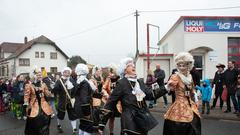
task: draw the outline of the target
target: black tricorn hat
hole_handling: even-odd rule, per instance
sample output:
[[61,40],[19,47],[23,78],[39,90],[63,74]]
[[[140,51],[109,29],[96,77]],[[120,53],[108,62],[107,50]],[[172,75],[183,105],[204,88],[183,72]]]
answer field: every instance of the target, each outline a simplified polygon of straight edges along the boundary
[[225,68],[225,65],[220,63],[216,65],[217,69],[218,67]]

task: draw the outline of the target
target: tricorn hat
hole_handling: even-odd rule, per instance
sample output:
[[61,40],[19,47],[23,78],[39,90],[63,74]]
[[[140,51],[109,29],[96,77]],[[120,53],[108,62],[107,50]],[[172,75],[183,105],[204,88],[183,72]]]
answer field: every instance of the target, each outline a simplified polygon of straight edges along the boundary
[[220,63],[216,65],[217,69],[218,67],[225,68],[225,65]]

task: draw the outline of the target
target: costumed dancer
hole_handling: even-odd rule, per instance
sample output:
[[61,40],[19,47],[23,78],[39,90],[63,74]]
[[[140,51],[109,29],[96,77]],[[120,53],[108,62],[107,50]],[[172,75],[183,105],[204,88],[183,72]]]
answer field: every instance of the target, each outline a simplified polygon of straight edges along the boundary
[[77,115],[80,120],[79,131],[79,135],[89,135],[92,133],[97,131],[97,129],[95,129],[93,125],[92,110],[92,97],[101,99],[102,98],[101,95],[94,91],[97,89],[93,82],[88,80],[87,77],[89,70],[86,64],[78,64],[75,69],[75,73],[77,74],[77,81],[76,88],[75,99],[76,99],[74,107]]
[[[123,78],[119,80],[117,84],[115,89],[112,92],[103,110],[102,109],[103,116],[99,125],[99,133],[102,134],[105,126],[109,118],[111,117],[114,110],[113,109],[117,104],[118,101],[121,101],[122,108],[121,119],[121,134],[124,135],[147,135],[149,130],[155,127],[158,123],[154,117],[152,116],[147,107],[145,100],[153,100],[154,98],[158,98],[163,95],[166,94],[166,91],[162,93],[158,90],[154,91],[150,91],[152,90],[146,88],[144,82],[141,80],[137,79],[137,76],[134,63],[132,58],[125,58],[127,59],[123,59],[120,63],[120,74],[123,75]],[[144,120],[140,118],[144,118],[146,120]]]
[[[74,80],[70,77],[72,70],[68,67],[67,67],[63,69],[62,73],[62,77],[58,80],[57,80],[53,89],[53,90],[55,94],[58,98],[57,117],[57,121],[58,123],[57,128],[59,133],[63,133],[63,130],[61,124],[64,119],[66,111],[67,111],[69,120],[71,121],[72,131],[73,129],[73,134],[76,134],[77,132],[77,116],[74,109],[74,106],[72,106],[70,97],[67,96],[69,95],[72,99],[74,96],[75,88],[75,84]],[[63,83],[65,86],[65,87],[62,85]],[[65,89],[66,87],[66,91]]]
[[[92,70],[92,76],[90,80],[89,81],[93,83],[96,87],[96,88],[95,92],[101,94],[104,81],[103,80],[101,68],[97,66],[94,66]],[[102,104],[103,106],[101,99],[97,98],[92,98],[92,110],[93,116],[92,114],[93,120],[93,125],[96,130],[98,127],[98,126],[100,119],[100,108],[102,108]],[[96,131],[97,133],[97,130]]]
[[101,68],[97,66],[94,66],[92,71],[93,75],[93,78],[96,82],[98,92],[101,92],[102,90],[103,85],[104,81],[103,80]]
[[[109,74],[103,86],[103,100],[105,104],[108,98],[111,94],[113,90],[114,89],[115,89],[117,81],[121,78],[119,77],[121,76],[117,75],[117,66],[114,64],[110,64],[109,67]],[[114,110],[111,117],[109,119],[109,129],[110,135],[113,135],[114,125],[115,117],[120,117],[120,115],[121,115],[116,106],[112,109]],[[118,103],[119,104],[121,104],[120,100]]]
[[163,135],[201,135],[201,127],[200,114],[199,114],[197,102],[198,102],[194,84],[190,71],[194,65],[194,61],[193,57],[190,53],[182,52],[183,53],[179,53],[175,58],[175,61],[178,72],[172,75],[171,76],[167,84],[167,89],[169,89],[175,91],[176,99],[174,103],[170,106],[168,110],[164,116],[165,119],[164,124]]
[[24,106],[26,106],[26,111],[27,117],[25,131],[25,135],[49,135],[49,127],[51,119],[51,114],[53,113],[52,109],[46,100],[45,97],[51,97],[53,96],[49,91],[46,85],[42,81],[42,77],[41,70],[37,70],[39,71],[35,71],[34,82],[31,84],[26,84],[24,94]]

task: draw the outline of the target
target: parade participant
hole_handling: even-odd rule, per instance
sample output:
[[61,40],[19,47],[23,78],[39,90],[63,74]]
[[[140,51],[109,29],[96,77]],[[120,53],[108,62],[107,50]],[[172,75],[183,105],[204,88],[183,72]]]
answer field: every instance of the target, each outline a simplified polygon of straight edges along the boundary
[[100,92],[102,91],[102,87],[104,82],[103,80],[101,68],[97,66],[94,66],[93,69],[93,73],[92,71],[93,75],[93,79],[96,81],[97,85],[97,89],[99,93]]
[[[57,124],[58,122],[57,128],[59,133],[63,133],[62,124],[62,122],[64,119],[66,111],[67,111],[69,120],[71,121],[72,131],[73,129],[73,134],[76,134],[77,132],[77,127],[76,129],[77,123],[77,117],[73,106],[72,105],[68,96],[68,93],[71,97],[71,99],[74,95],[75,89],[74,85],[76,84],[70,76],[72,71],[69,67],[67,67],[63,69],[62,73],[62,77],[58,80],[57,80],[53,89],[53,91],[57,97],[58,104],[57,111]],[[63,86],[64,85],[66,86]]]
[[[126,58],[121,61],[120,69],[120,73],[123,77],[123,78],[119,80],[116,86],[116,87],[111,94],[103,110],[102,109],[103,116],[99,125],[99,133],[103,135],[103,130],[108,120],[111,116],[118,101],[121,101],[122,108],[121,119],[121,134],[124,135],[147,135],[149,130],[153,128],[157,125],[158,122],[156,120],[151,114],[148,109],[146,104],[145,99],[149,100],[153,100],[155,98],[153,97],[158,98],[163,95],[167,93],[165,92],[161,93],[160,89],[153,91],[146,89],[144,82],[141,80],[137,79],[137,76],[134,63],[132,58]],[[140,118],[144,118],[144,120],[142,119]]]
[[[111,94],[113,90],[114,89],[115,89],[117,81],[118,81],[120,77],[121,76],[117,75],[117,66],[114,64],[110,64],[109,67],[109,74],[106,79],[103,86],[103,93],[105,102],[106,104],[106,101]],[[113,135],[113,133],[115,117],[119,117],[120,116],[120,112],[117,109],[115,105],[115,107],[112,115],[109,119],[109,129],[110,135]],[[121,102],[117,103],[120,104],[120,103]]]
[[92,108],[92,98],[101,98],[101,95],[100,97],[94,96],[94,94],[97,88],[96,87],[93,83],[93,82],[88,80],[87,77],[89,70],[86,64],[78,64],[75,69],[75,73],[77,74],[77,80],[75,98],[76,100],[74,105],[75,111],[77,115],[80,120],[79,131],[79,135],[89,135],[93,132],[95,132],[98,130],[93,127]]
[[24,94],[24,107],[25,105],[27,109],[26,110],[27,117],[25,131],[25,135],[49,135],[49,127],[51,119],[50,117],[53,112],[50,106],[44,97],[49,96],[49,97],[53,96],[48,90],[47,86],[42,81],[42,79],[41,70],[38,70],[34,76],[34,82],[31,84],[26,84]]
[[183,53],[179,53],[175,58],[175,61],[178,72],[172,75],[167,84],[167,88],[175,91],[176,99],[174,103],[170,106],[168,110],[164,116],[165,119],[164,124],[163,135],[180,135],[178,134],[185,135],[201,135],[201,127],[200,116],[196,102],[198,102],[197,99],[196,93],[194,88],[194,84],[190,71],[192,68],[194,64],[194,60],[192,55],[188,53],[182,52]]

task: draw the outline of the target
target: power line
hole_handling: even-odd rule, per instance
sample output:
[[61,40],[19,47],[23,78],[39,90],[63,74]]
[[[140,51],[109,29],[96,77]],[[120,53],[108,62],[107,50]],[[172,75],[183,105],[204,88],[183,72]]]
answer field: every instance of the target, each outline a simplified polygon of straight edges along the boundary
[[100,28],[112,23],[120,20],[130,16],[134,14],[135,13],[131,13],[126,15],[125,15],[109,21],[105,23],[91,27],[92,28],[88,28],[82,31],[75,33],[65,36],[55,39],[56,40],[60,40],[76,36],[90,31]]
[[[175,12],[192,11],[196,11],[217,10],[233,9],[237,9],[240,8],[240,6],[233,6],[229,7],[225,7],[211,8],[207,8],[191,9],[184,9],[168,10],[155,10],[149,11],[151,10],[147,11],[147,10],[138,11],[138,13],[159,13],[163,12],[161,13],[168,12]],[[72,37],[77,36],[84,33],[95,30],[96,29],[100,28],[112,23],[120,20],[135,14],[135,12],[133,13],[131,13],[117,18],[109,21],[105,23],[91,27],[79,32],[75,33],[65,36],[55,39],[56,40],[60,40]]]
[[153,11],[155,10],[151,11],[138,11],[141,13],[152,13],[157,12],[155,13],[160,12],[176,12],[191,11],[197,11],[212,10],[220,10],[231,9],[235,9],[240,8],[240,6],[234,6],[230,7],[225,7],[211,8],[207,8],[193,9],[183,9],[169,10],[162,10],[156,11],[158,10]]

